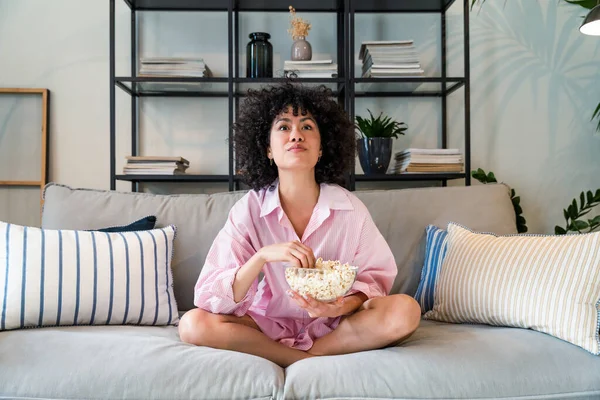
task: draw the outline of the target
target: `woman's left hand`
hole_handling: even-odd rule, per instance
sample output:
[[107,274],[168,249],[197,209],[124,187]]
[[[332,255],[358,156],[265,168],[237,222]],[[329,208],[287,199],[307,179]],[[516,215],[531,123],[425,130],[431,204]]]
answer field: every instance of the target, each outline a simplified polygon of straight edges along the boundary
[[304,297],[292,290],[288,290],[288,295],[302,308],[306,310],[311,318],[325,317],[332,318],[340,316],[344,314],[344,298],[341,297],[331,302],[325,302],[319,301],[309,296]]

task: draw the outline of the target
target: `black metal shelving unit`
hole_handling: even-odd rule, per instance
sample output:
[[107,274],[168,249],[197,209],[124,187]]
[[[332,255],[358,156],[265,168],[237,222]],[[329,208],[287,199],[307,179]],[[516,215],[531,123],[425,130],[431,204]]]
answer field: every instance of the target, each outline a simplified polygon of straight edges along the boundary
[[[115,3],[120,0],[109,0],[110,6],[109,32],[110,84],[110,180],[111,190],[116,189],[116,181],[131,181],[133,191],[139,190],[139,182],[218,182],[229,183],[229,191],[239,189],[239,180],[235,173],[234,157],[232,143],[232,128],[240,99],[248,89],[283,81],[282,77],[254,79],[239,76],[239,13],[244,12],[286,12],[289,5],[289,0],[122,0],[129,7],[131,15],[131,76],[115,76]],[[337,50],[338,78],[297,79],[307,85],[324,84],[332,89],[337,99],[353,120],[355,115],[355,99],[367,97],[436,97],[440,99],[441,113],[441,147],[447,147],[447,97],[459,88],[464,88],[465,137],[465,171],[470,171],[471,163],[470,122],[469,21],[469,0],[462,0],[463,10],[464,76],[456,77],[447,76],[446,29],[446,11],[456,0],[302,0],[302,12],[324,12],[336,14],[338,46]],[[139,99],[143,97],[215,97],[228,99],[228,113],[229,173],[225,175],[121,175],[116,173],[116,93],[117,87],[131,96],[131,155],[139,155],[139,132],[138,115]],[[165,12],[169,11],[212,12],[226,12],[228,17],[228,77],[198,78],[158,78],[137,76],[138,54],[138,31],[137,12]],[[356,13],[384,13],[435,13],[440,15],[441,29],[441,77],[396,78],[355,78],[354,63],[354,23]],[[470,185],[470,175],[466,173],[429,173],[386,175],[360,175],[352,173],[349,178],[348,187],[354,191],[356,182],[395,181],[437,181],[445,185],[450,179],[464,179],[466,185]]]

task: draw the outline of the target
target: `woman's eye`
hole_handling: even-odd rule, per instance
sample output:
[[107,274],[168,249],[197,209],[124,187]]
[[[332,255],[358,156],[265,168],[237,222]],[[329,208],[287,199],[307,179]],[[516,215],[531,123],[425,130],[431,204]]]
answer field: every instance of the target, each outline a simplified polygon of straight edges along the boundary
[[288,127],[285,125],[283,125],[279,127],[279,130],[288,130]]
[[302,127],[304,128],[302,129],[311,130],[312,130],[312,127],[310,125],[306,125]]

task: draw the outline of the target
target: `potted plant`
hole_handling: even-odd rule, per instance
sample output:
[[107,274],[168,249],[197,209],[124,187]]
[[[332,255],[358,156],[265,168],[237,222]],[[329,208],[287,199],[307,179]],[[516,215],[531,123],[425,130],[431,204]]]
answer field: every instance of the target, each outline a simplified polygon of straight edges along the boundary
[[367,174],[386,173],[391,159],[392,151],[393,138],[398,138],[398,134],[403,136],[408,127],[404,122],[398,122],[393,120],[388,116],[383,117],[381,112],[376,119],[369,109],[368,111],[370,116],[368,119],[357,116],[355,125],[361,134],[361,136],[357,141],[359,160],[364,173]]

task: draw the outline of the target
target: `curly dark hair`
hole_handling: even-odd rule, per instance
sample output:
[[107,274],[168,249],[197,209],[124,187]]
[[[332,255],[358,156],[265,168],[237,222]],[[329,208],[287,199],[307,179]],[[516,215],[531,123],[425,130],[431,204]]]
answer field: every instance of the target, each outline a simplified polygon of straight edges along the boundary
[[307,87],[288,81],[281,84],[263,88],[259,90],[249,90],[247,96],[240,109],[240,114],[234,126],[234,146],[237,162],[237,169],[243,181],[253,189],[257,191],[272,184],[278,176],[277,165],[271,165],[267,155],[267,149],[270,144],[270,135],[272,124],[276,116],[291,107],[294,115],[311,113],[317,123],[321,135],[322,156],[315,168],[315,178],[317,183],[333,183],[343,185],[355,158],[356,144],[354,126],[341,106],[334,100],[332,91],[323,85],[312,87]]

